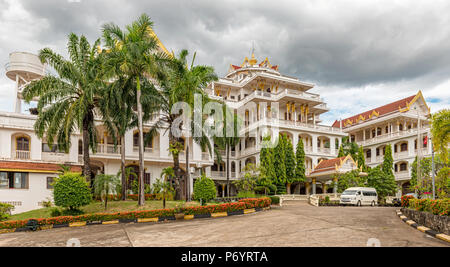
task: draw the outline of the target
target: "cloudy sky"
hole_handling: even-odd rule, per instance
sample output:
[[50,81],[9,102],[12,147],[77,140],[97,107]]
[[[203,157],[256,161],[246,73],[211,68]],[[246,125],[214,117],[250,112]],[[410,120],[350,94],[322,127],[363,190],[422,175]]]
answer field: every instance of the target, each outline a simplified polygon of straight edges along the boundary
[[64,55],[68,32],[84,34],[92,41],[100,37],[102,24],[113,22],[121,26],[128,24],[145,11],[155,23],[155,31],[168,49],[176,52],[184,48],[197,53],[197,64],[213,65],[220,76],[225,74],[230,64],[241,64],[245,56],[249,56],[254,42],[256,57],[261,61],[267,56],[273,65],[279,65],[282,73],[317,85],[311,92],[320,93],[328,104],[331,111],[323,115],[324,124],[331,124],[335,119],[342,118],[412,95],[421,89],[433,112],[450,105],[450,1],[443,0],[423,1],[397,1],[393,0],[357,1],[318,0],[304,1],[234,1],[182,0],[176,1],[88,0],[0,0],[0,102],[0,110],[13,111],[14,83],[6,78],[3,65],[7,63],[9,52],[24,51],[35,53],[48,46]]

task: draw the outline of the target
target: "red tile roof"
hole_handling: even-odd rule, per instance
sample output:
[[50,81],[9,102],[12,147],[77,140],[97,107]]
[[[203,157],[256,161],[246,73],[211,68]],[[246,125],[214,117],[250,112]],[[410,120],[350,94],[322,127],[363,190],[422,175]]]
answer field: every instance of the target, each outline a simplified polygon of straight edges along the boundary
[[[61,168],[58,164],[42,163],[29,162],[9,161],[0,161],[0,170],[7,171],[14,171],[33,172],[54,173],[58,173],[61,169]],[[76,172],[81,172],[81,166],[75,165],[71,165],[71,171]]]
[[[360,116],[364,117],[364,121],[368,120],[370,115],[375,111],[377,113],[377,117],[379,117],[392,112],[400,110],[398,109],[407,107],[407,103],[410,103],[416,96],[417,95],[413,95],[408,97],[376,108],[353,116],[342,120],[342,126],[343,128],[350,127],[349,125],[345,126],[344,123],[350,120],[353,126],[357,121]],[[339,128],[340,128],[340,122],[341,121],[337,120],[333,123],[332,127]]]
[[314,170],[311,174],[328,171],[335,170],[336,164],[340,165],[341,160],[343,160],[348,156],[343,156],[345,157],[334,158],[336,159],[322,160],[314,169]]

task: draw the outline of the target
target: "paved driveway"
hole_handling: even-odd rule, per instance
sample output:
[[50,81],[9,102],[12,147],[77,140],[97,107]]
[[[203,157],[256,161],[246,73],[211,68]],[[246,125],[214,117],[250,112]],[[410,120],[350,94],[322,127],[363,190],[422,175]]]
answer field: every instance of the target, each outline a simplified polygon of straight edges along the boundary
[[281,208],[277,208],[267,211],[253,214],[215,219],[204,219],[178,222],[139,224],[100,225],[77,228],[62,228],[30,233],[13,233],[0,235],[0,246],[65,246],[68,239],[75,238],[80,240],[82,246],[222,246],[228,247],[241,246],[366,246],[368,238],[376,238],[381,241],[381,246],[449,246],[445,242],[428,236],[402,222],[395,213],[396,208],[374,207],[314,207],[302,202],[291,201]]

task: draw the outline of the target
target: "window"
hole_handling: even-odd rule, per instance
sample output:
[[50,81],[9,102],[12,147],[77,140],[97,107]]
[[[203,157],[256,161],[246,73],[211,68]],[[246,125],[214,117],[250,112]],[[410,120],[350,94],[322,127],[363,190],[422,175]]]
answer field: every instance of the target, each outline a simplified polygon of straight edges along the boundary
[[399,130],[402,131],[403,129],[403,125],[401,123],[399,126]]
[[377,129],[377,135],[381,135],[382,134],[382,130],[379,126]]
[[0,172],[0,189],[5,189],[9,188],[9,184],[8,173],[6,172]]
[[29,139],[26,137],[18,137],[16,140],[16,150],[25,151],[29,151]]
[[394,145],[394,153],[397,153],[397,145]]
[[389,133],[389,126],[386,126],[385,129],[385,133]]
[[46,188],[48,189],[52,189],[54,188],[53,185],[52,185],[54,181],[54,177],[47,177],[47,184]]
[[[133,145],[134,147],[138,147],[139,145],[139,132],[136,132],[133,136]],[[145,141],[147,137],[148,133],[144,133],[144,146],[147,148],[152,148],[153,146],[153,141],[149,141],[148,144],[145,144]]]
[[396,163],[394,166],[394,171],[397,172],[398,172],[398,166]]
[[379,156],[380,155],[380,151],[379,148],[376,148],[376,156]]
[[371,158],[371,150],[367,150],[366,153],[366,158]]
[[28,173],[24,173],[4,172],[0,172],[0,189],[28,189]]
[[61,149],[59,145],[55,144],[54,144],[51,149],[50,146],[48,144],[44,143],[42,143],[42,152],[46,152],[61,153],[65,153],[65,151]]
[[83,155],[83,144],[82,140],[79,140],[78,145],[78,153],[79,155]]
[[407,163],[401,163],[400,166],[400,171],[407,171]]
[[407,143],[402,143],[400,146],[400,151],[403,152],[408,150],[408,146]]

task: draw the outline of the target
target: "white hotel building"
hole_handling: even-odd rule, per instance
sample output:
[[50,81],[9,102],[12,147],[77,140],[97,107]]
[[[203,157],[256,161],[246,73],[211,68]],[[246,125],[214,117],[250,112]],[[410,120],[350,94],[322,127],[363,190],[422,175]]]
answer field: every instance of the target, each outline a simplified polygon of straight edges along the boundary
[[[421,94],[397,104],[395,111],[386,112],[381,108],[345,120],[342,125],[337,122],[332,126],[321,125],[320,115],[328,111],[327,105],[319,95],[309,92],[315,85],[279,73],[277,66],[272,66],[267,58],[259,64],[253,54],[251,59],[246,58],[240,66],[231,65],[228,74],[205,89],[212,98],[224,100],[230,108],[243,113],[244,127],[240,144],[235,147],[231,154],[232,159],[229,167],[232,181],[239,178],[246,164],[252,163],[259,164],[259,155],[262,136],[259,130],[268,126],[278,126],[279,132],[287,134],[295,147],[301,138],[304,143],[306,155],[306,166],[308,174],[312,173],[315,167],[320,161],[336,158],[342,137],[349,135],[366,149],[367,162],[371,167],[380,163],[384,144],[391,143],[397,147],[394,154],[396,169],[396,178],[401,184],[409,180],[409,166],[417,153],[414,143],[417,136],[417,109],[420,114],[420,132],[429,135],[428,110]],[[52,197],[51,180],[58,175],[59,164],[71,165],[74,171],[80,171],[82,163],[81,134],[72,135],[72,146],[69,153],[60,152],[56,148],[50,149],[44,140],[39,139],[32,128],[37,117],[22,109],[22,91],[26,84],[45,75],[45,68],[34,54],[17,52],[10,55],[10,61],[6,66],[6,76],[16,83],[16,103],[14,112],[0,111],[0,202],[6,202],[15,205],[15,213],[40,208],[42,201]],[[225,163],[218,164],[215,157],[204,151],[190,139],[190,151],[191,189],[194,180],[200,173],[202,168],[216,183],[220,197],[226,192],[226,168]],[[162,169],[172,165],[172,158],[168,150],[169,146],[168,131],[161,131],[145,149],[145,183],[151,183],[160,177]],[[117,174],[120,168],[120,146],[115,147],[100,120],[96,123],[99,134],[97,153],[91,155],[91,163],[94,173]],[[126,132],[126,165],[134,168],[138,167],[137,130]],[[309,175],[307,184],[292,184],[291,192],[297,194],[321,193],[329,181],[322,181],[320,185],[313,174]],[[149,121],[144,124],[144,130],[149,130],[153,122]],[[180,155],[181,167],[185,168],[185,156]],[[428,146],[423,153],[431,153]],[[274,109],[277,104],[279,108],[279,113]],[[314,190],[310,191],[312,181]],[[236,192],[234,186],[230,190]]]

